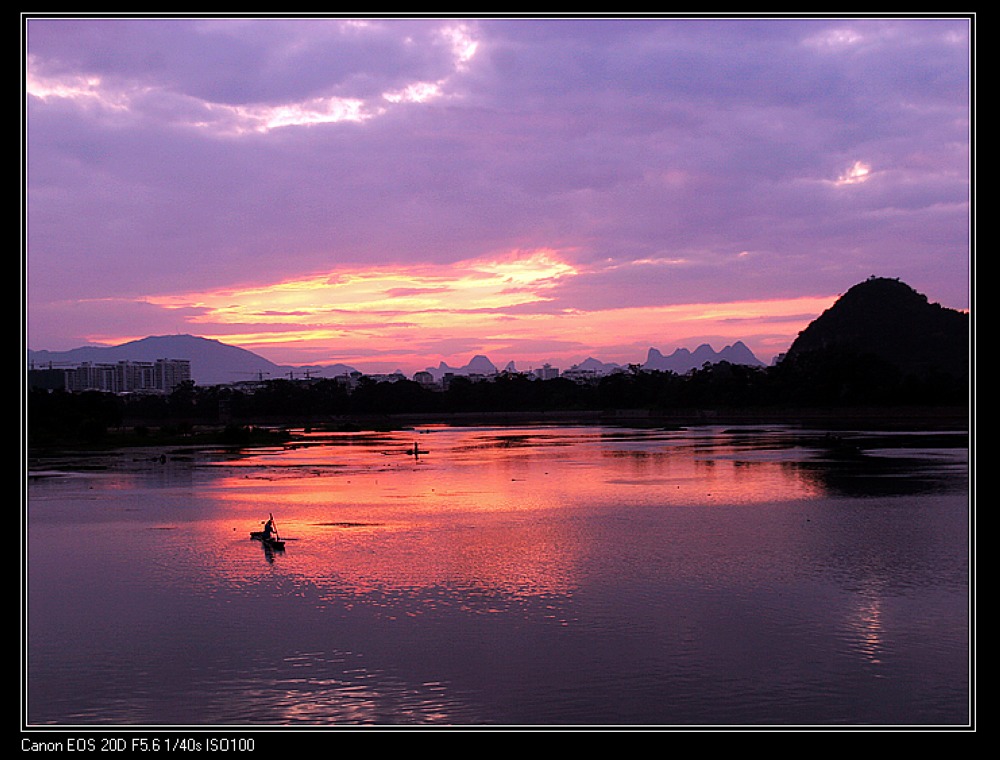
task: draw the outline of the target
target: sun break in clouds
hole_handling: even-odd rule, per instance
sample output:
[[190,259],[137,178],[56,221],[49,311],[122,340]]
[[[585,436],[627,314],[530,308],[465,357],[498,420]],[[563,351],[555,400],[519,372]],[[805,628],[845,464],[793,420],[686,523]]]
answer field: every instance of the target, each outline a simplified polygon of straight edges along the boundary
[[[298,280],[245,289],[179,294],[148,299],[152,306],[184,314],[185,330],[269,354],[291,357],[298,363],[343,363],[411,373],[439,360],[461,365],[475,352],[517,361],[521,367],[555,361],[566,367],[596,352],[609,361],[628,362],[641,360],[649,346],[662,346],[669,335],[698,340],[706,334],[731,343],[763,328],[779,332],[802,329],[804,318],[829,306],[830,298],[810,298],[776,302],[642,306],[584,309],[563,305],[561,293],[581,273],[557,251],[540,250],[440,266],[387,267],[337,271]],[[753,348],[763,357],[783,348],[759,339]],[[105,336],[101,341],[114,344],[135,336]]]
[[363,370],[397,362],[411,367],[483,352],[495,360],[642,361],[646,350],[743,340],[765,360],[785,349],[825,302],[871,275],[898,277],[946,307],[969,308],[970,243],[971,20],[966,18],[238,18],[67,18],[25,17],[26,313],[29,347],[56,350],[153,334],[192,332],[254,348],[279,364],[348,358]]

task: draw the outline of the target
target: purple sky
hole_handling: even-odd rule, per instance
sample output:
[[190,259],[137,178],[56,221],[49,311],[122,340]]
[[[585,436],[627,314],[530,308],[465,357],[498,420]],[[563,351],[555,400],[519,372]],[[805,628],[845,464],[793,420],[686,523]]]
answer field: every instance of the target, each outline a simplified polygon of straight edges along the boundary
[[628,19],[28,18],[25,23],[28,348],[62,350],[86,344],[114,344],[153,334],[192,333],[240,345],[283,364],[347,362],[363,370],[415,369],[485,353],[496,362],[642,361],[650,345],[663,351],[743,340],[767,362],[842,292],[871,275],[897,277],[945,307],[970,307],[971,19],[963,18]]

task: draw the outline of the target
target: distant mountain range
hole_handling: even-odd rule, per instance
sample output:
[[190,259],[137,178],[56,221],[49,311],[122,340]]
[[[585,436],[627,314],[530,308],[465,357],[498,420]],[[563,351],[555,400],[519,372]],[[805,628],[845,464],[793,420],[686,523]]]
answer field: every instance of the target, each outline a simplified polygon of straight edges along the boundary
[[[199,385],[205,386],[260,379],[319,377],[333,377],[357,371],[354,367],[343,364],[303,366],[278,365],[250,351],[214,340],[190,335],[152,336],[111,347],[88,346],[64,351],[28,351],[29,368],[42,369],[50,367],[75,366],[85,362],[96,363],[115,363],[121,361],[154,361],[158,359],[190,359],[193,380]],[[757,366],[764,366],[741,341],[716,352],[706,344],[692,351],[679,348],[666,357],[658,349],[650,348],[642,368],[652,370],[668,370],[683,374],[689,370],[720,361]],[[448,372],[455,375],[488,375],[497,373],[499,369],[487,356],[475,355],[465,366],[453,367],[444,362],[426,369],[437,381]],[[593,372],[599,375],[622,369],[621,365],[603,362],[592,357],[571,368]],[[509,362],[503,369],[516,372],[515,362]]]
[[[838,301],[803,330],[791,346],[781,366],[818,366],[818,360],[832,367],[859,359],[873,358],[905,373],[968,376],[969,366],[970,314],[929,303],[926,297],[896,279],[874,277],[851,288]],[[74,366],[84,362],[153,361],[160,359],[186,359],[191,361],[192,378],[199,385],[229,384],[240,380],[337,376],[357,371],[346,364],[318,366],[281,366],[252,352],[214,340],[188,335],[150,336],[114,347],[83,347],[67,351],[28,351],[29,368]],[[684,373],[705,365],[725,361],[735,365],[764,366],[745,344],[739,341],[717,352],[706,344],[691,351],[680,347],[667,356],[655,348],[650,348],[641,369]],[[439,380],[446,372],[461,375],[497,373],[498,369],[487,356],[476,355],[463,367],[451,367],[444,362],[425,370]],[[575,366],[558,368],[563,371],[574,369],[608,375],[622,366],[590,358]],[[515,370],[514,362],[509,362],[504,369]]]
[[[432,375],[436,381],[440,381],[446,374],[461,375],[489,375],[497,373],[499,370],[489,358],[483,355],[476,355],[465,365],[461,367],[452,367],[443,361],[436,367],[427,367],[424,371]],[[514,370],[513,361],[504,368]]]
[[707,344],[702,344],[693,352],[680,347],[667,357],[655,348],[649,348],[646,362],[641,367],[646,370],[672,371],[681,374],[703,366],[707,363],[711,364],[726,361],[732,364],[754,366],[765,366],[743,342],[737,341],[734,345],[724,347],[720,352],[716,352]]
[[[657,348],[649,348],[645,363],[640,365],[642,369],[648,370],[671,371],[681,374],[700,367],[707,363],[713,364],[724,361],[734,364],[754,366],[765,366],[746,345],[739,341],[731,346],[727,346],[717,353],[709,344],[700,345],[694,352],[684,348],[679,348],[666,357]],[[439,381],[447,372],[456,375],[488,375],[497,373],[500,369],[485,355],[476,355],[463,367],[452,367],[443,361],[436,367],[429,367],[425,370]],[[567,367],[561,367],[562,372],[569,369],[591,372],[597,375],[604,375],[624,368],[620,364],[604,362],[589,356],[584,362]],[[511,361],[503,368],[507,371],[518,371],[515,362]]]
[[291,377],[301,378],[307,373],[313,377],[331,377],[353,371],[352,367],[340,364],[317,367],[295,367],[278,365],[250,351],[214,340],[190,335],[169,335],[165,336],[152,336],[111,347],[82,347],[65,351],[28,351],[29,368],[42,369],[51,366],[73,366],[84,362],[99,363],[113,363],[121,361],[154,361],[158,359],[186,359],[191,361],[192,379],[199,385],[227,384],[243,380],[286,378]]

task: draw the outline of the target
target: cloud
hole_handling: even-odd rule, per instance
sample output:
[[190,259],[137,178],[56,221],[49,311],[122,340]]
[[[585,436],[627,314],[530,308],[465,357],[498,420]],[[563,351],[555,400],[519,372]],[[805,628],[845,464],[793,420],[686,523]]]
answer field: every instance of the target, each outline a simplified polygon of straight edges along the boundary
[[[183,326],[256,333],[252,321],[288,329],[324,305],[295,303],[289,285],[331,275],[379,288],[378,297],[349,307],[414,317],[438,312],[467,267],[522,252],[552,251],[560,269],[544,279],[544,294],[507,271],[508,282],[468,308],[512,315],[538,314],[538,331],[558,328],[541,315],[706,303],[765,301],[834,295],[873,273],[898,277],[947,306],[968,307],[971,29],[968,19],[846,18],[735,19],[233,18],[29,18],[26,25],[27,279],[33,348],[59,348],[93,335],[113,335],[116,322],[97,302],[129,304],[132,331],[150,331],[193,307]],[[192,293],[267,294],[242,310],[199,305]],[[316,351],[339,351],[340,339],[328,336]],[[66,303],[81,319],[59,320]],[[515,336],[522,346],[543,336]]]

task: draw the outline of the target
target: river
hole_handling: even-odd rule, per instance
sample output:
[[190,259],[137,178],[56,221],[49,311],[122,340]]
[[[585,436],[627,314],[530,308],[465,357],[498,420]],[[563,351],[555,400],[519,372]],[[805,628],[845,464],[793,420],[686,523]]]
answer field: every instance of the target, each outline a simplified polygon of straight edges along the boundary
[[[969,449],[965,433],[845,431],[838,434],[783,426],[697,426],[675,430],[593,426],[454,427],[430,425],[393,433],[300,433],[287,445],[237,451],[207,448],[135,449],[38,463],[27,479],[25,714],[28,727],[364,727],[966,727],[972,719]],[[248,536],[272,514],[285,549],[273,552]]]

